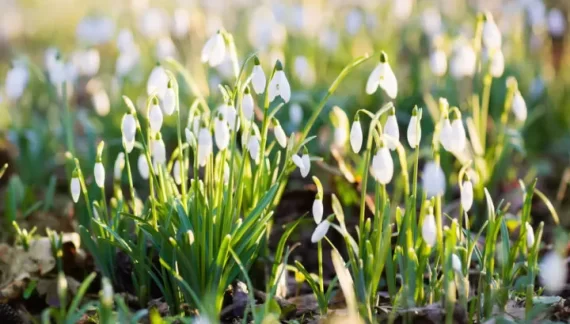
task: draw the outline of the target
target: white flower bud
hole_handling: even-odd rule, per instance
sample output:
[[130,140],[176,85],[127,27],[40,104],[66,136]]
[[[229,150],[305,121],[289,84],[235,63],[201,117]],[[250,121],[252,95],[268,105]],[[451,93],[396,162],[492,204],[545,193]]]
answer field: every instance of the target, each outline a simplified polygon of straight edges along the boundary
[[285,148],[287,145],[287,137],[282,127],[279,123],[280,122],[276,122],[276,123],[274,126],[274,134],[277,141],[282,148]]
[[530,223],[526,222],[525,224],[526,230],[526,239],[528,249],[533,247],[535,242],[535,238],[534,231]]
[[104,306],[108,307],[111,307],[113,303],[113,299],[114,293],[112,285],[109,279],[108,278],[104,278],[103,277],[102,282],[101,302]]
[[432,161],[430,161],[425,164],[423,171],[422,178],[422,185],[423,189],[426,193],[428,198],[444,194],[446,185],[445,179],[445,175],[439,165]]
[[273,77],[270,81],[268,89],[269,100],[272,101],[277,97],[275,96],[280,96],[286,104],[290,100],[291,92],[290,86],[286,76],[283,70],[277,69],[275,72]]
[[371,173],[375,180],[384,185],[388,184],[392,179],[394,171],[394,167],[393,162],[389,149],[386,147],[381,147],[373,158],[371,168]]
[[238,116],[237,117],[237,112],[233,106],[228,104],[222,104],[218,109],[218,111],[223,117],[226,120],[230,130],[234,131],[238,131],[240,127],[240,120]]
[[207,128],[200,128],[198,135],[198,162],[201,167],[205,166],[209,157],[213,150],[212,143],[212,136]]
[[246,91],[243,96],[242,101],[242,111],[244,116],[246,120],[252,120],[254,115],[254,101],[252,96],[248,89]]
[[352,149],[355,153],[359,153],[361,149],[363,142],[363,134],[361,125],[359,120],[355,120],[352,125],[350,133],[350,141]]
[[247,144],[247,148],[250,154],[251,159],[256,163],[254,164],[258,164],[260,160],[259,153],[260,155],[260,144],[259,139],[256,134],[251,134],[249,137]]
[[172,115],[175,111],[176,107],[176,100],[177,100],[174,89],[172,87],[168,87],[166,91],[163,100],[163,108],[164,114],[168,116]]
[[[126,113],[123,117],[121,125],[121,128],[123,140],[124,143],[134,143],[135,138],[136,134],[136,122],[135,118],[132,114]],[[132,145],[130,150],[127,150],[129,154],[132,150]]]
[[475,52],[472,46],[466,42],[456,49],[450,63],[450,73],[454,78],[459,79],[466,77],[472,77],[474,74],[476,69],[477,57]]
[[254,90],[258,95],[263,93],[265,91],[266,81],[266,77],[262,68],[261,65],[258,64],[253,67],[251,80],[252,84]]
[[318,198],[316,198],[313,203],[312,208],[313,217],[314,219],[316,224],[322,223],[321,222],[322,220],[324,207],[323,206],[323,200]]
[[464,151],[466,144],[466,134],[461,118],[456,118],[458,119],[453,120],[451,124],[451,142],[450,140],[451,147],[451,151],[457,153]]
[[555,251],[551,251],[544,256],[540,264],[540,270],[539,274],[540,280],[546,291],[552,294],[560,292],[566,285],[567,280],[568,262],[560,255]]
[[163,123],[163,114],[161,109],[157,102],[156,104],[152,104],[149,110],[148,116],[150,129],[152,134],[154,134],[159,133]]
[[221,115],[215,119],[214,124],[214,129],[215,141],[217,146],[220,151],[226,149],[229,144],[230,138],[230,133],[228,124],[226,120],[225,121]]
[[407,130],[407,137],[408,143],[413,150],[414,148],[415,150],[416,146],[419,146],[421,139],[421,126],[419,123],[419,119],[417,115],[412,115],[409,122]]
[[462,271],[462,263],[459,257],[454,253],[452,255],[451,253],[452,269],[456,272],[461,273]]
[[439,77],[444,76],[447,70],[447,56],[445,52],[441,50],[437,49],[439,50],[434,50],[430,55],[430,67],[433,74]]
[[160,165],[164,165],[166,162],[166,149],[164,143],[162,139],[156,139],[152,141],[152,150],[153,164],[156,168]]
[[77,203],[80,195],[81,189],[79,177],[75,176],[71,179],[70,186],[70,191],[74,202]]
[[422,237],[423,239],[429,247],[431,247],[435,245],[437,237],[437,229],[435,219],[433,212],[429,211],[431,212],[427,213],[423,221],[422,226]]
[[329,229],[331,224],[329,220],[327,219],[318,224],[311,237],[311,241],[312,243],[316,243],[320,241],[321,239],[325,237]]
[[296,155],[292,155],[292,160],[297,167],[298,167],[303,178],[304,178],[309,174],[310,170],[310,158],[308,154],[303,154],[302,156]]
[[505,65],[505,61],[503,53],[501,50],[498,50],[493,53],[491,60],[490,71],[491,75],[495,78],[498,78],[502,76],[504,72]]
[[218,32],[209,39],[208,39],[203,48],[201,54],[201,59],[203,63],[209,63],[210,67],[215,67],[223,62],[226,56],[226,46],[224,38],[219,30]]
[[472,207],[474,198],[473,193],[473,185],[471,181],[469,180],[465,180],[467,181],[464,181],[460,188],[461,204],[462,207],[465,212],[468,212],[471,208]]
[[5,82],[5,92],[8,99],[12,100],[16,100],[20,98],[23,94],[28,82],[29,76],[27,68],[23,63],[19,63],[14,64],[14,67],[7,72]]
[[525,121],[527,117],[527,108],[526,103],[524,99],[518,90],[517,90],[513,98],[512,105],[512,110],[514,114],[516,119],[521,122]]
[[369,77],[366,86],[366,93],[370,95],[374,93],[379,87],[383,89],[390,98],[393,99],[397,96],[398,88],[397,80],[394,73],[391,68],[387,60],[387,57],[385,53],[381,54],[380,62],[372,72]]
[[182,182],[181,173],[180,175],[181,170],[180,161],[177,159],[174,163],[172,171],[174,180],[177,185],[180,185]]
[[441,128],[439,136],[439,140],[445,150],[450,151],[452,151],[452,128],[451,123],[448,117],[447,116],[442,119],[441,124]]
[[277,268],[277,275],[276,282],[277,288],[275,294],[278,297],[282,298],[286,298],[288,293],[287,276],[287,269],[285,264],[281,263]]
[[195,237],[193,232],[190,228],[187,232],[187,234],[188,242],[190,246],[193,245],[194,241],[195,241]]
[[105,179],[105,170],[103,164],[99,161],[100,162],[96,162],[94,168],[94,175],[95,181],[97,185],[99,188],[103,188],[104,187]]
[[150,174],[149,167],[146,157],[144,154],[144,153],[139,156],[137,161],[137,165],[139,172],[139,173],[144,180],[146,180],[149,178]]
[[391,150],[394,151],[397,147],[397,143],[399,143],[399,136],[400,138],[399,128],[396,117],[394,114],[390,114],[388,117],[384,126],[384,135],[390,136],[389,137],[389,138],[386,142],[387,147]]
[[157,95],[160,99],[164,98],[169,80],[169,78],[165,70],[161,65],[157,65],[152,70],[147,82],[147,95]]
[[482,36],[483,45],[488,49],[497,49],[501,47],[502,39],[501,33],[492,16],[488,15],[485,22],[484,21]]

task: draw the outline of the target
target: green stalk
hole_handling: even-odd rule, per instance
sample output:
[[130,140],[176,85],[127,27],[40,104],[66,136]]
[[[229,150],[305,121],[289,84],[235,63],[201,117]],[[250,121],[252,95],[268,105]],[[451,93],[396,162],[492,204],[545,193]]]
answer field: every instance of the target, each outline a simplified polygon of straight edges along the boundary
[[125,155],[127,170],[128,179],[130,192],[131,194],[132,204],[131,209],[132,207],[133,214],[135,214],[136,206],[135,200],[136,202],[136,200],[132,174],[129,157],[129,153],[125,148]]
[[480,131],[480,135],[481,143],[484,150],[486,147],[486,142],[487,128],[490,99],[490,94],[492,82],[492,77],[488,72],[483,79],[483,83],[482,106],[482,112],[480,116],[481,127],[479,131]]
[[324,286],[323,271],[322,252],[322,240],[319,240],[318,243],[318,254],[319,274],[319,285],[321,293],[324,293]]
[[[180,177],[181,181],[182,201],[185,201],[187,196],[187,179],[185,175],[186,166],[182,150],[182,142],[181,119],[181,113],[179,99],[179,87],[177,82],[173,82],[174,84],[175,98],[176,96],[175,105],[175,109],[177,112],[177,137],[178,141],[179,153],[178,159],[180,166]],[[184,203],[183,207],[186,211],[186,206]]]

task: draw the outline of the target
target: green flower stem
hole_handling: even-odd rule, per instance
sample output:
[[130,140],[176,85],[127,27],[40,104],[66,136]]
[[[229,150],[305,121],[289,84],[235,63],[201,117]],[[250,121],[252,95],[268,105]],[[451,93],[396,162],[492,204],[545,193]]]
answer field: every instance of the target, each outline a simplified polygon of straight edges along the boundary
[[133,182],[132,172],[130,164],[129,155],[128,151],[125,148],[125,156],[127,172],[128,181],[129,185],[129,189],[131,194],[131,200],[132,198],[131,207],[134,215],[135,213],[136,215],[136,199],[134,187]]
[[500,119],[500,126],[498,129],[497,140],[495,148],[494,157],[494,161],[498,162],[501,156],[506,145],[505,137],[509,114],[511,110],[512,103],[516,89],[516,86],[508,86],[503,109]]
[[322,240],[319,240],[318,243],[318,255],[319,275],[319,286],[321,293],[324,293],[324,287],[323,268],[322,249]]
[[[185,175],[186,165],[184,160],[184,156],[182,153],[182,141],[181,118],[181,114],[179,98],[179,87],[178,83],[173,80],[173,85],[175,93],[175,109],[177,112],[177,132],[178,146],[180,151],[179,154],[178,159],[180,166],[180,177],[181,181],[182,201],[185,201],[187,196],[187,178]],[[184,203],[183,207],[186,211],[186,206]]]
[[492,81],[492,77],[488,72],[483,78],[483,88],[481,110],[480,121],[481,123],[479,131],[480,133],[481,144],[484,150],[486,148],[486,144],[487,126],[490,100],[490,96]]

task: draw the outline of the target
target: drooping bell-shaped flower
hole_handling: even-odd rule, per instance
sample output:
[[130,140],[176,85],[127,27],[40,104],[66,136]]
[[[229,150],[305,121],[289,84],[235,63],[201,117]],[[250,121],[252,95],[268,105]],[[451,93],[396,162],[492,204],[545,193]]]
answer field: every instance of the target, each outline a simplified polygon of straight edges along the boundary
[[495,78],[498,78],[502,76],[504,72],[505,65],[505,61],[503,53],[500,49],[495,51],[492,55],[491,59],[490,70],[491,75]]
[[5,92],[8,99],[12,100],[16,100],[20,98],[23,94],[28,82],[29,77],[27,68],[24,63],[16,62],[12,68],[7,72],[5,82]]
[[205,166],[209,157],[212,153],[213,149],[212,140],[212,136],[210,132],[206,127],[201,127],[198,133],[198,162],[201,168]]
[[260,156],[260,141],[257,135],[254,131],[252,131],[247,142],[247,148],[250,154],[251,159],[257,164],[259,163],[260,159],[259,154]]
[[275,67],[275,71],[269,83],[268,90],[269,100],[272,101],[278,96],[280,96],[286,104],[290,99],[291,95],[291,91],[289,83],[283,69],[281,62],[278,60]]
[[436,244],[437,234],[437,229],[434,214],[433,216],[433,212],[430,208],[430,210],[426,215],[423,221],[422,226],[422,238],[430,248]]
[[360,121],[358,115],[357,115],[351,127],[350,135],[350,139],[351,147],[354,153],[359,153],[362,147],[363,141],[363,133]]
[[70,190],[72,198],[75,204],[76,202],[77,204],[81,191],[81,187],[79,178],[77,170],[74,170],[70,184]]
[[447,70],[447,56],[446,54],[443,50],[439,49],[435,49],[430,55],[430,68],[432,72],[435,76],[442,77],[440,76],[446,75],[445,74]]
[[214,133],[216,145],[220,151],[226,149],[229,144],[230,136],[230,132],[228,124],[226,120],[224,119],[222,114],[218,114],[218,116],[214,122]]
[[501,33],[493,18],[491,14],[486,14],[484,19],[485,19],[483,26],[482,37],[482,41],[485,48],[490,49],[500,49],[502,42],[502,38]]
[[276,139],[279,144],[284,149],[287,145],[287,137],[282,127],[279,122],[276,118],[272,119],[274,134]]
[[450,63],[450,72],[452,76],[456,79],[461,79],[465,77],[472,77],[476,71],[477,61],[477,56],[472,46],[464,40],[464,43],[458,45],[455,51]]
[[150,174],[149,166],[146,157],[144,153],[138,156],[137,165],[139,172],[139,173],[144,180],[146,180],[149,178]]
[[130,113],[126,113],[123,117],[121,124],[122,137],[123,143],[128,154],[131,152],[134,146],[135,139],[136,133],[136,121],[134,116]]
[[197,143],[196,138],[193,132],[191,131],[189,127],[186,127],[185,130],[185,138],[187,143],[192,147],[196,147]]
[[313,243],[317,243],[325,237],[331,225],[331,222],[328,218],[318,224],[313,233],[311,237],[311,242]]
[[313,203],[312,208],[313,217],[316,223],[319,224],[322,220],[324,208],[323,206],[323,202],[322,198],[316,198]]
[[299,169],[302,177],[304,178],[309,174],[311,165],[309,156],[305,148],[305,151],[302,156],[296,155],[292,155],[292,160],[294,163]]
[[454,253],[452,253],[451,256],[452,265],[452,269],[456,272],[461,273],[462,271],[462,263],[459,257]]
[[158,103],[158,98],[154,97],[150,108],[148,114],[149,125],[151,133],[154,134],[159,133],[163,123],[163,114],[161,109]]
[[416,106],[412,112],[412,115],[409,122],[407,130],[407,137],[408,143],[411,148],[415,149],[420,144],[421,138],[421,128],[420,121],[421,117]]
[[334,106],[329,116],[332,124],[334,128],[333,137],[333,147],[343,152],[349,139],[350,128],[350,124],[347,116],[344,110],[337,106]]
[[224,37],[221,31],[218,32],[209,39],[208,39],[203,48],[201,54],[201,61],[204,63],[208,62],[211,67],[215,67],[223,62],[226,56],[226,45]]
[[241,106],[243,114],[246,120],[250,121],[253,119],[254,113],[254,101],[252,95],[251,95],[249,87],[246,87],[244,93],[242,100],[242,106]]
[[236,110],[233,105],[230,104],[232,103],[225,103],[218,108],[218,111],[223,117],[226,121],[231,131],[238,131],[240,127],[240,120]]
[[166,90],[164,97],[162,101],[164,114],[168,116],[172,115],[175,111],[176,107],[176,100],[177,100],[175,92],[173,88],[172,80],[169,80],[167,89]]
[[393,159],[387,146],[381,146],[375,155],[372,160],[371,171],[372,175],[376,181],[384,185],[388,184],[392,179],[394,171]]
[[465,149],[467,140],[466,139],[466,132],[462,122],[461,117],[458,112],[458,114],[456,117],[451,123],[451,129],[450,148],[451,152],[457,153],[461,152]]
[[512,110],[514,114],[516,119],[520,122],[524,122],[526,120],[527,116],[527,108],[526,103],[520,92],[521,91],[516,90],[512,100]]
[[176,184],[179,185],[182,183],[181,173],[181,169],[180,160],[178,159],[177,158],[173,165],[172,173]]
[[125,156],[124,152],[120,152],[117,157],[114,164],[113,175],[115,180],[120,180],[121,178],[122,172],[124,168],[125,164]]
[[160,135],[158,133],[157,136],[152,142],[152,150],[153,164],[155,168],[157,168],[161,165],[164,165],[166,162],[166,150],[165,145]]
[[558,293],[566,286],[568,271],[568,264],[565,258],[560,255],[557,251],[553,250],[545,255],[539,265],[540,270],[539,274],[540,280],[546,291],[552,294]]
[[525,223],[526,231],[526,236],[527,248],[531,248],[534,246],[535,240],[534,230],[533,229],[529,222],[527,222]]
[[380,55],[380,61],[370,75],[367,82],[366,87],[366,93],[370,95],[374,93],[378,88],[382,88],[390,98],[394,99],[397,96],[398,88],[397,80],[393,71],[391,67],[388,62],[388,55],[383,51]]
[[448,116],[444,116],[442,120],[441,121],[441,128],[439,136],[439,140],[445,150],[450,151],[451,151],[452,143],[451,145],[452,139],[452,128],[451,123]]
[[266,77],[264,72],[257,57],[255,57],[254,60],[254,66],[252,71],[251,80],[252,85],[254,90],[258,95],[263,93],[265,91],[266,83]]
[[97,185],[100,189],[104,187],[105,177],[105,170],[103,165],[101,161],[100,160],[95,163],[94,168],[94,175],[95,181]]
[[464,181],[461,186],[460,189],[461,201],[461,205],[464,211],[467,212],[470,210],[473,204],[474,198],[473,190],[473,186],[472,182],[468,179],[469,180]]
[[422,185],[423,189],[426,193],[428,198],[444,194],[446,186],[445,175],[439,164],[432,161],[428,161],[425,165],[423,169],[422,180]]
[[391,150],[395,150],[399,141],[400,136],[398,123],[395,114],[395,110],[391,108],[391,110],[384,126],[384,135],[388,137],[388,139],[386,142],[387,147]]
[[160,99],[164,98],[169,82],[169,78],[164,68],[158,63],[151,72],[147,81],[147,95],[152,96],[150,95],[155,95]]

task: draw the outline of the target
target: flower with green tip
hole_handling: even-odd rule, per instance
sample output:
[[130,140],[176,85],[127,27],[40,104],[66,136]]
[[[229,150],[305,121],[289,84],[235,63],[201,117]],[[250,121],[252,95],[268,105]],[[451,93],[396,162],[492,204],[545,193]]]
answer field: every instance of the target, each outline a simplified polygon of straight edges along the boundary
[[254,66],[252,70],[251,79],[251,83],[256,94],[262,94],[265,90],[266,82],[266,77],[264,72],[257,57],[255,57],[254,60]]
[[150,95],[155,95],[162,99],[165,95],[168,86],[169,78],[164,68],[158,63],[151,72],[147,81],[147,95],[152,96]]
[[399,141],[400,136],[398,123],[395,114],[395,109],[392,108],[389,115],[386,120],[384,127],[384,134],[387,138],[386,144],[391,151],[395,150]]
[[201,61],[204,63],[208,63],[212,68],[220,64],[225,60],[226,56],[226,45],[224,37],[222,34],[222,31],[219,30],[218,32],[208,39],[203,48],[201,54]]
[[205,166],[210,155],[212,154],[213,150],[212,136],[209,130],[205,127],[201,127],[198,134],[198,152],[197,157],[200,168]]
[[152,141],[152,150],[153,164],[155,168],[159,168],[157,167],[166,163],[166,150],[165,145],[159,133],[156,138]]
[[461,185],[460,190],[461,201],[461,205],[464,211],[467,212],[472,208],[474,198],[473,193],[473,185],[470,179],[466,179]]
[[243,95],[241,108],[244,116],[246,120],[252,120],[254,115],[254,101],[252,95],[251,95],[249,87],[246,87]]
[[310,158],[306,150],[307,149],[304,149],[304,153],[300,156],[296,154],[292,156],[292,160],[294,163],[299,169],[302,177],[304,178],[309,174],[311,165],[310,160]]
[[175,92],[173,88],[172,80],[169,80],[167,89],[162,100],[163,107],[164,114],[168,116],[172,115],[175,111],[176,107],[176,100],[177,100]]
[[285,148],[287,145],[287,137],[282,127],[279,122],[276,118],[273,118],[272,121],[274,134],[277,141],[282,148]]
[[420,144],[422,132],[421,131],[420,118],[419,113],[417,108],[413,108],[412,115],[409,122],[407,130],[407,137],[408,143],[413,150]]
[[251,159],[257,164],[259,163],[260,159],[259,154],[260,156],[260,140],[256,132],[252,130],[248,140],[247,143],[247,148],[250,154]]
[[526,236],[527,248],[531,248],[534,246],[535,240],[534,230],[533,229],[529,222],[526,222],[525,224],[526,232]]
[[512,108],[511,108],[514,114],[516,119],[520,122],[524,122],[527,118],[527,108],[526,103],[519,90],[517,89],[512,100]]
[[122,141],[126,151],[128,153],[132,152],[134,145],[136,133],[136,121],[134,116],[130,113],[126,113],[123,117],[121,124],[122,137]]
[[316,185],[317,189],[317,193],[315,197],[315,199],[312,206],[312,212],[315,223],[317,224],[321,223],[323,215],[324,208],[323,203],[323,190],[322,185],[320,181],[317,177],[314,176],[313,179]]
[[456,153],[463,152],[465,149],[467,141],[466,138],[466,132],[459,112],[458,111],[451,123],[451,135],[449,143],[449,147],[450,151]]
[[394,73],[391,68],[388,62],[388,55],[383,51],[380,55],[380,61],[376,67],[372,72],[369,77],[366,86],[366,93],[370,95],[374,93],[378,88],[382,88],[391,99],[396,98],[398,91],[398,87],[397,80]]
[[230,138],[230,130],[227,121],[224,119],[222,114],[220,113],[216,119],[215,117],[214,126],[214,131],[215,143],[219,150],[225,150],[229,144]]
[[96,163],[95,162],[94,169],[94,175],[95,181],[97,185],[100,189],[104,187],[105,177],[105,169],[100,159],[100,157]]
[[384,185],[388,184],[392,179],[394,172],[394,167],[393,160],[389,151],[388,147],[383,145],[377,150],[377,151],[372,160],[370,171],[374,179],[378,182]]
[[77,170],[74,170],[70,184],[70,190],[73,201],[76,203],[78,202],[81,191],[81,187],[79,178]]
[[313,233],[311,237],[311,241],[312,243],[316,243],[323,239],[326,235],[329,229],[334,218],[333,214],[326,219],[318,224]]
[[291,95],[291,91],[289,83],[287,78],[283,70],[282,63],[278,60],[275,67],[275,71],[269,83],[268,92],[269,100],[272,101],[278,96],[282,98],[285,103],[289,102]]
[[482,35],[482,41],[485,48],[490,49],[500,49],[502,42],[502,38],[501,33],[492,16],[490,13],[486,13],[484,17],[484,21]]
[[148,115],[149,125],[151,133],[154,134],[159,133],[163,123],[163,114],[158,102],[158,98],[154,97],[153,102],[149,110]]

